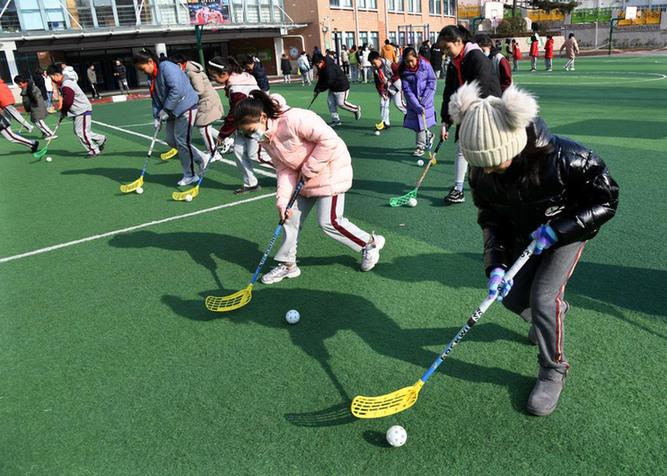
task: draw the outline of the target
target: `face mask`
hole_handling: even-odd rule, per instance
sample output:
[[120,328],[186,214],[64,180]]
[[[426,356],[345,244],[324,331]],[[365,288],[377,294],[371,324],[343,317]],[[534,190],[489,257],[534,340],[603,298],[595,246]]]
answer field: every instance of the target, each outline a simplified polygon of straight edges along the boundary
[[255,140],[259,142],[263,141],[265,138],[266,131],[263,127],[258,127],[255,131],[251,133],[248,137]]

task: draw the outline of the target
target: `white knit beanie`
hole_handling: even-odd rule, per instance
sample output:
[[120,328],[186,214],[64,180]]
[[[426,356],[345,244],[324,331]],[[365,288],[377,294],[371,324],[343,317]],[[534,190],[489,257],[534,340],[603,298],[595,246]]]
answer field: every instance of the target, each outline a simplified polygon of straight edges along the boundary
[[526,128],[537,115],[539,109],[535,98],[530,94],[519,89],[512,85],[503,93],[502,98],[490,96],[484,99],[480,97],[477,81],[461,86],[451,98],[449,105],[449,112],[455,123],[459,124],[459,142],[463,155],[471,166],[482,167],[494,167],[515,157],[524,149],[527,143]]

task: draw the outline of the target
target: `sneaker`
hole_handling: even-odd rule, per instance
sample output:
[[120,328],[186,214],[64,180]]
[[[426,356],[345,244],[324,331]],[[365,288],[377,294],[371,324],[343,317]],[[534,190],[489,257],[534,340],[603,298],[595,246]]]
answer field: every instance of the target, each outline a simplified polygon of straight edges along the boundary
[[214,155],[211,157],[210,162],[215,162],[224,160],[223,159],[223,158],[219,151],[216,151]]
[[31,147],[31,152],[34,153],[38,150],[39,146],[39,141],[34,141]]
[[355,120],[360,120],[362,115],[362,111],[361,106],[357,106],[357,110],[354,112],[355,118]]
[[571,70],[568,70],[574,72],[575,70],[575,68],[573,67],[569,69]]
[[541,368],[535,385],[528,398],[526,409],[530,414],[538,416],[546,416],[552,413],[558,404],[559,398],[564,386],[565,375],[562,374],[555,370]]
[[444,199],[445,204],[447,205],[459,203],[463,203],[465,201],[464,192],[456,189],[456,187],[452,187],[449,193]]
[[53,140],[57,138],[58,138],[58,136],[54,134],[50,135],[43,135],[42,138],[44,140]]
[[391,125],[387,123],[384,123],[384,129],[388,129],[391,128]]
[[183,186],[191,184],[197,182],[200,178],[196,175],[192,175],[194,176],[188,177],[184,176],[182,179],[177,182],[178,187],[179,186]]
[[26,129],[28,133],[32,133],[32,132],[34,128],[34,126],[27,126]]
[[103,151],[108,139],[106,136],[103,141],[98,146],[100,151]]
[[535,72],[538,70],[534,69],[531,69],[530,72]]
[[261,186],[259,184],[255,184],[257,185],[249,187],[243,186],[235,190],[233,193],[237,195],[240,194],[250,193],[255,191],[259,191],[261,190]]
[[342,121],[338,120],[332,120],[329,124],[330,127],[334,128],[340,126],[342,123]]
[[365,272],[372,270],[380,259],[380,252],[383,248],[385,244],[385,237],[371,233],[373,241],[365,246],[362,250],[362,255],[361,270]]
[[412,155],[416,157],[420,157],[424,155],[424,150],[422,147],[418,147],[413,151]]
[[285,278],[295,278],[301,275],[301,271],[295,263],[289,266],[284,263],[280,263],[267,273],[262,276],[261,282],[265,284],[272,284],[277,283],[281,281]]

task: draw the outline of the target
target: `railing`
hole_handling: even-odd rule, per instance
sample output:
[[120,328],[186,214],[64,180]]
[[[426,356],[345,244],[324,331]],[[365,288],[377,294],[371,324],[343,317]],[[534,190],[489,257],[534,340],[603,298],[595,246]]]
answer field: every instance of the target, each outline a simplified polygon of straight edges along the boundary
[[571,18],[571,24],[592,23],[608,23],[612,18],[612,9],[608,8],[603,9],[576,9],[572,11]]

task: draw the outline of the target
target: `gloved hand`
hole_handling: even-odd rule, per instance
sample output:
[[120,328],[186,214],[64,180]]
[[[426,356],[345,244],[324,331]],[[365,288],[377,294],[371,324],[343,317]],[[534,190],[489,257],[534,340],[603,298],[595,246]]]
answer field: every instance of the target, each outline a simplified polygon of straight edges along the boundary
[[534,252],[535,255],[539,255],[544,250],[548,249],[558,241],[558,237],[553,229],[550,225],[542,225],[531,234],[531,238],[536,241],[536,246]]
[[159,118],[155,118],[157,119],[154,119],[154,129],[156,130],[160,128],[161,126],[161,120]]
[[505,270],[499,267],[493,269],[490,275],[488,283],[489,298],[493,298],[500,303],[509,293],[513,285],[513,280],[505,280]]
[[167,121],[170,117],[170,116],[165,110],[161,110],[158,115],[158,119],[162,122],[163,122]]

